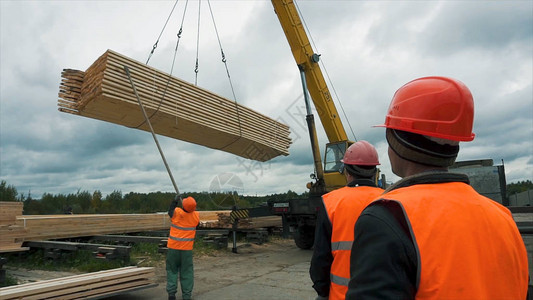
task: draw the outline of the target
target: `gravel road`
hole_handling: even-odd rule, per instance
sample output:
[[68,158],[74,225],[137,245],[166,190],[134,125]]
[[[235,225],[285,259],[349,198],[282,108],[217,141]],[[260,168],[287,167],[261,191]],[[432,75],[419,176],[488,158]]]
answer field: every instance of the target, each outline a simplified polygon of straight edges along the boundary
[[[296,300],[315,299],[316,294],[312,288],[312,284],[308,272],[312,251],[298,249],[292,240],[278,239],[261,245],[251,244],[245,244],[238,247],[238,253],[232,253],[231,250],[214,257],[195,257],[195,284],[193,294],[193,299],[198,300],[250,299],[259,300],[264,299],[289,300]],[[159,285],[156,287],[107,298],[114,300],[168,299],[165,288],[166,281],[164,265],[160,265],[156,272]],[[178,299],[181,299],[180,291],[178,291]]]

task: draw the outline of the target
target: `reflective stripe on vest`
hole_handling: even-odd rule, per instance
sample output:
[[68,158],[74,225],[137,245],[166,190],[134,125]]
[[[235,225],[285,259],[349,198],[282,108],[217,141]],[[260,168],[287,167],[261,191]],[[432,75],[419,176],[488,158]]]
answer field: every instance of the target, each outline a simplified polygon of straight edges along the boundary
[[177,241],[193,241],[196,239],[194,238],[181,238],[170,236],[168,237],[171,239]]
[[351,252],[351,246],[352,248],[353,241],[340,241],[338,242],[332,242],[331,245],[331,249],[332,251],[341,250],[350,250]]
[[196,230],[196,227],[182,227],[172,224],[170,226],[180,230]]
[[179,207],[175,209],[173,217],[171,218],[171,222],[169,238],[167,240],[167,247],[172,249],[181,250],[191,250],[193,249],[196,232],[196,227],[199,222],[199,215],[196,211],[188,213]]
[[418,255],[418,286],[416,299],[526,299],[528,284],[528,268],[527,253],[520,234],[509,210],[492,200],[480,195],[465,183],[453,182],[452,183],[422,184],[395,189],[382,196],[380,201],[396,201],[403,208]]
[[330,278],[331,282],[342,286],[348,287],[348,285],[350,278],[347,278],[339,276],[332,274],[330,274]]
[[323,195],[323,201],[330,221],[332,225],[332,229],[331,246],[333,258],[330,273],[330,279],[331,283],[329,297],[330,300],[345,299],[345,296],[350,276],[350,255],[354,236],[353,231],[356,221],[363,209],[384,191],[380,188],[364,186],[356,187],[344,187]]

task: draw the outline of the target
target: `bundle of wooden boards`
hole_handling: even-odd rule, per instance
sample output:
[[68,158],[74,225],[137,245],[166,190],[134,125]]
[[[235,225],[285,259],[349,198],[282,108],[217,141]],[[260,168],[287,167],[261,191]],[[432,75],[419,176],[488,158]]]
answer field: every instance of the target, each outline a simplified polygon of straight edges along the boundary
[[[168,230],[170,227],[170,219],[166,213],[154,213],[152,214],[116,214],[74,215],[21,215],[17,216],[17,224],[26,230],[24,234],[17,237],[21,241],[56,239],[107,234],[111,234],[148,231],[157,230]],[[232,225],[229,218],[231,211],[199,211],[200,217],[200,228],[231,228]],[[263,227],[281,226],[281,217],[264,217],[245,219],[239,221],[239,228],[244,228],[249,229]]]
[[133,88],[124,67],[128,68],[137,93],[156,133],[161,135],[228,152],[249,159],[260,161],[266,161],[280,155],[287,155],[291,140],[288,126],[213,93],[110,50],[108,50],[93,63],[85,72],[68,69],[63,70],[58,103],[59,111],[101,120],[141,130],[151,131],[143,115]]
[[27,250],[27,247],[21,247],[23,241],[22,237],[24,237],[26,232],[24,227],[16,224],[17,221],[16,216],[22,215],[23,209],[23,202],[10,202],[0,201],[0,253],[5,252],[10,252]]
[[56,239],[104,234],[133,232],[157,230],[168,229],[170,225],[169,216],[165,213],[159,214],[121,214],[67,215],[23,215],[17,217],[17,223],[25,228],[27,232],[24,237],[25,241],[34,240]]
[[[282,227],[282,221],[281,216],[266,216],[262,217],[250,217],[237,220],[237,228],[244,229],[248,229],[268,227]],[[229,229],[233,227],[233,225],[230,214],[230,211],[223,212],[218,212],[216,221],[201,222],[201,227],[206,228],[225,228]]]
[[116,294],[120,292],[125,292],[138,289],[156,286],[154,269],[146,267],[125,267],[103,271],[71,276],[48,280],[29,283],[7,287],[0,289],[0,299],[10,300],[15,299],[60,299],[64,300],[71,299],[98,299]]

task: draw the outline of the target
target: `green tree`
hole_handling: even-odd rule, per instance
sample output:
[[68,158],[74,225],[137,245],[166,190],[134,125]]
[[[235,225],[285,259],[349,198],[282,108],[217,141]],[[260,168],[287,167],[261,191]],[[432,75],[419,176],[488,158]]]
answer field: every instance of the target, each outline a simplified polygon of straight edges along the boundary
[[30,197],[28,197],[28,198],[24,200],[24,209],[23,214],[26,215],[37,215],[44,214],[43,207],[42,209],[41,201],[35,200]]
[[42,211],[43,214],[63,214],[66,207],[67,201],[67,196],[66,196],[62,194],[54,195],[48,193],[44,193],[41,199]]
[[6,181],[2,180],[0,183],[0,201],[17,201],[17,197],[18,193],[15,187],[11,185],[7,185]]
[[93,213],[97,213],[101,210],[102,204],[102,195],[101,191],[97,190],[95,191],[94,191],[92,196],[90,205],[90,209],[89,211]]
[[122,207],[123,198],[122,193],[121,191],[116,190],[106,196],[104,202],[104,209],[106,213],[119,213],[123,212]]
[[77,197],[77,203],[81,209],[81,213],[85,213],[88,212],[91,206],[91,202],[92,198],[91,194],[87,191],[79,192],[78,190]]
[[533,183],[529,180],[525,180],[527,181],[520,181],[516,183],[511,183],[506,185],[507,191],[507,196],[533,189]]
[[127,203],[128,207],[128,212],[133,213],[137,212],[141,212],[143,208],[142,201],[142,195],[138,193],[130,192],[124,196],[124,201]]

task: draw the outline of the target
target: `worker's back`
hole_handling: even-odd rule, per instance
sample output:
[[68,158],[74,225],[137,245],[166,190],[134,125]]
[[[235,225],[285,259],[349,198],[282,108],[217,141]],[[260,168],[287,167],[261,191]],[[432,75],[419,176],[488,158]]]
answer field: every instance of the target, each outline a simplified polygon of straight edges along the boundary
[[420,184],[396,189],[384,194],[381,198],[400,202],[407,217],[413,240],[418,253],[419,284],[416,295],[416,299],[525,299],[527,294],[528,266],[526,249],[515,223],[509,211],[499,204],[479,194],[465,182],[449,182],[434,184]]
[[[383,189],[371,186],[364,186],[350,187],[349,186],[333,191],[323,196],[325,206],[332,225],[331,246],[333,261],[331,265],[331,284],[329,294],[329,300],[340,299],[344,299],[348,286],[350,275],[350,255],[354,236],[353,229],[358,217],[365,207],[373,200],[383,193]],[[328,205],[329,201],[334,202],[334,205]]]

